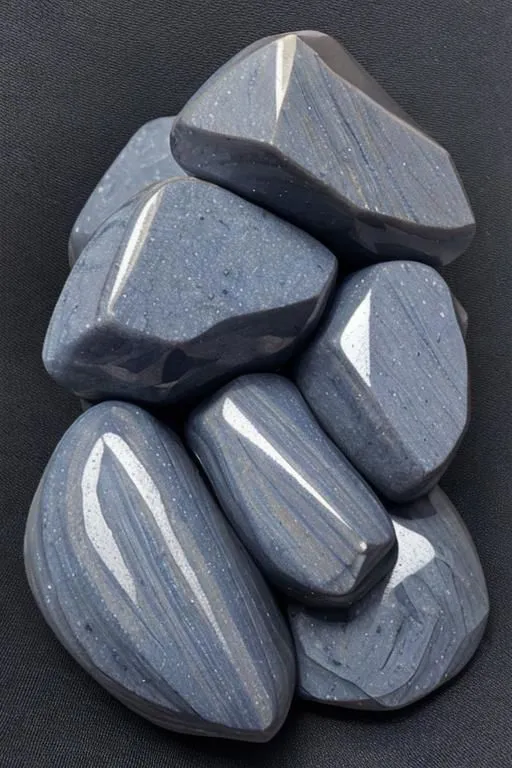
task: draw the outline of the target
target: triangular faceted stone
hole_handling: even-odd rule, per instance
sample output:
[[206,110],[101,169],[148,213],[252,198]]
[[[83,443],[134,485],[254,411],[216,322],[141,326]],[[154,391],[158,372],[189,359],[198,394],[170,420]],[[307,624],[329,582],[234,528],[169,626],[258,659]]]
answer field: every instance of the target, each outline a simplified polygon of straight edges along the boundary
[[318,32],[300,32],[263,39],[238,54],[207,81],[182,109],[172,129],[171,146],[177,161],[192,174],[225,186],[304,228],[337,253],[343,262],[361,265],[384,258],[415,258],[437,265],[449,262],[467,248],[474,234],[474,218],[464,190],[448,152],[418,128],[398,106],[335,40]]

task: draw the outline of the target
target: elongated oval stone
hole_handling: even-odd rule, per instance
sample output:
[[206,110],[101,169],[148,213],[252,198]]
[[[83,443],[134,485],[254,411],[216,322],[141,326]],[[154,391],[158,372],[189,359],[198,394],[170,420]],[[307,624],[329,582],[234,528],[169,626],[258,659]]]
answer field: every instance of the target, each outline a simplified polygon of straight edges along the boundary
[[336,257],[309,235],[228,191],[192,178],[177,178],[151,188],[116,212],[94,235],[69,276],[56,307],[45,340],[43,359],[48,372],[61,384],[89,401],[115,397],[163,404],[198,395],[241,371],[272,367],[285,361],[314,327],[324,307],[336,274]]
[[464,432],[468,418],[468,381],[466,351],[449,288],[437,272],[427,266],[412,262],[389,262],[367,268],[350,277],[341,287],[329,315],[315,340],[304,353],[298,365],[297,382],[305,398],[324,428],[361,473],[384,495],[393,500],[406,501],[425,493],[434,486],[450,462]]
[[99,226],[115,211],[148,186],[174,176],[182,176],[186,173],[175,160],[170,150],[169,136],[175,117],[161,117],[147,123],[138,129],[98,183],[88,199],[74,224],[69,241],[69,260],[72,267]]
[[93,406],[69,428],[51,457],[32,504],[25,536],[25,563],[30,586],[42,614],[63,645],[92,676],[125,705],[159,725],[182,732],[256,741],[267,741],[279,729],[288,711],[294,684],[294,661],[288,631],[261,576],[225,521],[177,437],[139,408],[118,401]]
[[475,221],[465,192],[448,152],[422,131],[337,41],[319,32],[303,31],[265,38],[253,44],[218,70],[192,97],[175,120],[171,136],[172,152],[181,166],[197,176],[221,184],[306,229],[335,252],[343,262],[357,267],[385,258],[414,258],[438,265],[451,261],[466,249],[474,236]]
[[324,434],[295,386],[281,375],[256,374],[243,377],[228,385],[193,413],[187,427],[187,439],[203,466],[225,512],[267,577],[287,593],[304,602],[320,605],[348,604],[361,596],[391,568],[394,560],[394,532],[385,509],[344,457]]
[[398,541],[398,560],[390,576],[343,616],[334,617],[311,612],[296,605],[290,609],[290,618],[297,651],[299,675],[298,690],[303,697],[345,707],[367,709],[397,709],[417,701],[456,675],[470,660],[477,648],[484,632],[489,612],[489,601],[484,577],[476,550],[465,526],[456,510],[442,491],[437,487],[428,496],[393,511],[393,521]]

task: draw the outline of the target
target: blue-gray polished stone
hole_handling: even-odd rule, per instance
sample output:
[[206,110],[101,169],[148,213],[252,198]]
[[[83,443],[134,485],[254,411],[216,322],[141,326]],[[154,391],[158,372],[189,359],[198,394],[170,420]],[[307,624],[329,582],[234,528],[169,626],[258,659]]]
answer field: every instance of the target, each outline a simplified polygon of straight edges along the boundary
[[384,496],[397,501],[406,501],[424,494],[434,486],[450,462],[465,430],[468,418],[468,377],[466,351],[450,291],[443,279],[431,267],[414,262],[390,262],[372,266],[356,273],[343,283],[317,336],[299,361],[296,378],[302,393],[324,428],[356,467]]
[[86,202],[73,227],[69,241],[69,260],[71,266],[75,263],[83,249],[99,226],[120,207],[149,185],[176,176],[182,176],[186,173],[175,160],[170,149],[169,136],[175,117],[161,117],[146,123],[135,133],[101,179]]
[[199,459],[226,514],[267,577],[284,592],[303,602],[319,605],[346,605],[359,598],[393,566],[395,535],[387,513],[373,493],[336,447],[324,434],[293,383],[276,374],[254,374],[237,379],[195,410],[187,424],[187,441]]
[[85,669],[113,695],[136,712],[163,727],[182,732],[264,742],[273,736],[285,719],[294,689],[294,659],[288,629],[258,571],[223,517],[178,438],[148,414],[130,403],[110,402],[92,407],[69,428],[51,457],[32,504],[25,536],[25,563],[30,586],[42,614],[63,645]]
[[471,659],[484,633],[489,611],[488,593],[478,556],[469,534],[457,511],[438,487],[428,496],[392,511],[398,542],[398,560],[388,580],[378,586],[343,616],[327,616],[295,606],[289,610],[298,659],[298,690],[302,697],[345,707],[377,710],[402,708],[425,696],[456,675]]
[[265,38],[253,44],[218,70],[192,97],[177,117],[171,135],[172,152],[180,164],[194,175],[221,184],[306,229],[340,256],[343,262],[361,266],[385,258],[415,258],[438,266],[452,260],[466,249],[474,236],[475,222],[465,191],[448,152],[423,132],[414,123],[337,41],[319,32],[303,31]]
[[58,382],[85,399],[98,400],[115,397],[161,404],[196,396],[239,372],[273,367],[287,360],[318,321],[336,276],[336,259],[329,250],[302,231],[226,190],[203,181],[182,177],[151,187],[111,216],[91,239],[70,274],[55,309],[45,340],[43,359],[47,370]]

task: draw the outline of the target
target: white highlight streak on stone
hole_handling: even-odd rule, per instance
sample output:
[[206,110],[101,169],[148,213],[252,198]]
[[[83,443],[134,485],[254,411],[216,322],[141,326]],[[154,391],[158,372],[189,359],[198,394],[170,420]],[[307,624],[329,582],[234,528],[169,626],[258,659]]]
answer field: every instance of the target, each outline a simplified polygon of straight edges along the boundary
[[164,189],[162,188],[152,195],[149,200],[145,203],[139,215],[126,245],[121,262],[119,265],[116,277],[108,303],[107,309],[110,313],[115,303],[122,291],[128,276],[139,255],[144,242],[154,218],[157,212]]
[[118,435],[113,433],[106,433],[103,438],[106,446],[110,449],[124,468],[146,504],[159,528],[172,556],[217,635],[228,655],[231,656],[231,652],[206,595],[183,549],[170,524],[160,492],[148,472],[133,452],[129,445]]
[[419,572],[435,558],[435,549],[427,538],[393,520],[393,524],[397,538],[398,544],[398,558],[385,589],[385,595],[387,595],[397,586],[405,580],[409,576]]
[[94,548],[106,566],[133,602],[137,604],[137,595],[135,583],[109,527],[103,515],[97,489],[104,449],[103,441],[101,436],[94,445],[85,465],[81,480],[82,502],[85,530]]
[[297,37],[292,34],[279,39],[276,44],[276,66],[275,89],[276,113],[276,119],[278,119],[287,90],[292,70],[296,47]]
[[343,524],[348,530],[353,530],[339,514],[311,484],[295,470],[291,464],[287,461],[255,427],[230,398],[226,398],[222,410],[222,414],[227,423],[231,426],[241,435],[262,451],[282,468],[304,489],[317,501]]
[[340,340],[342,351],[368,386],[371,386],[370,373],[371,375],[370,352],[370,323],[371,289],[370,289],[351,317],[342,334]]

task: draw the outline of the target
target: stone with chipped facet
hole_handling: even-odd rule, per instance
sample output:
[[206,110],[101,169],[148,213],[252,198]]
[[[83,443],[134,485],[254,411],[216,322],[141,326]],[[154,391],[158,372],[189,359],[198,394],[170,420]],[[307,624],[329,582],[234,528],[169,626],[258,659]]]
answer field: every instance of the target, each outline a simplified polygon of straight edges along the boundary
[[375,495],[321,429],[293,383],[276,374],[253,374],[235,380],[198,407],[189,419],[186,432],[188,443],[197,455],[224,510],[245,544],[269,580],[290,596],[312,605],[346,605],[358,599],[393,566],[395,537],[388,515]]
[[197,396],[237,373],[283,364],[318,321],[336,276],[336,259],[326,248],[301,230],[226,190],[200,180],[181,177],[150,188],[109,218],[87,245],[68,278],[54,312],[45,340],[43,359],[47,370],[58,382],[88,401],[117,398],[162,404]]
[[312,344],[305,351],[298,364],[296,380],[306,400],[327,432],[356,467],[384,496],[397,501],[405,501],[421,495],[434,486],[448,465],[463,435],[468,419],[468,378],[466,352],[449,287],[431,267],[414,262],[389,262],[369,267],[356,273],[342,284],[329,314]]
[[426,497],[394,510],[392,517],[398,541],[398,559],[391,575],[342,616],[325,616],[294,605],[289,611],[298,659],[298,690],[303,697],[344,707],[376,710],[402,708],[422,698],[456,675],[471,659],[484,633],[489,611],[487,588],[477,553],[466,527],[452,504],[440,489],[436,488]]
[[303,31],[266,38],[254,43],[218,70],[194,95],[176,118],[171,135],[172,152],[180,164],[192,174],[222,185],[301,226],[331,248],[344,263],[361,266],[385,258],[415,258],[438,266],[454,259],[470,245],[476,224],[465,191],[448,152],[423,132],[416,125],[337,41],[319,32]]
[[150,185],[175,176],[182,176],[186,173],[175,160],[170,149],[169,136],[175,117],[161,117],[146,123],[134,134],[99,182],[86,202],[73,227],[69,242],[69,262],[72,267],[84,248],[100,225],[113,213],[137,194]]
[[285,719],[294,688],[294,659],[288,630],[261,576],[223,517],[177,437],[141,409],[127,403],[109,402],[92,407],[69,428],[51,458],[32,503],[25,536],[25,563],[30,586],[42,614],[63,645],[80,664],[113,695],[136,712],[163,727],[182,732],[264,742],[273,736]]

